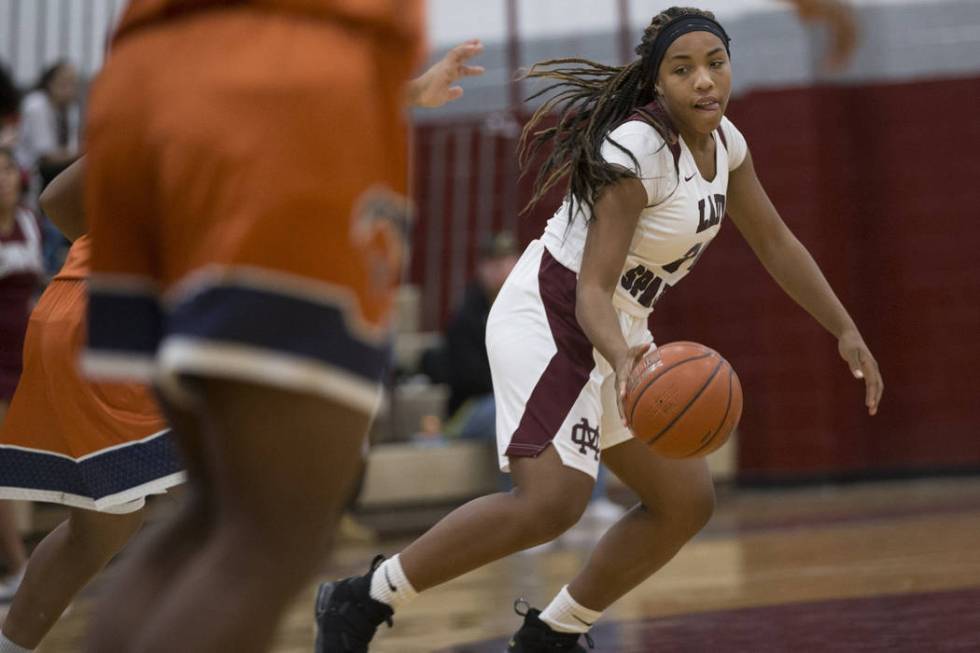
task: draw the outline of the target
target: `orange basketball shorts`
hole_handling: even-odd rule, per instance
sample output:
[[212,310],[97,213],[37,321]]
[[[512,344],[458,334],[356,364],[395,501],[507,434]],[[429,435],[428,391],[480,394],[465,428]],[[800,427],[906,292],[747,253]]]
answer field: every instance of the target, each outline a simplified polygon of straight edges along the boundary
[[24,370],[0,432],[0,498],[55,502],[98,511],[127,512],[142,507],[145,495],[159,493],[183,481],[183,463],[147,387],[136,384],[98,384],[82,379],[77,368],[78,353],[85,338],[85,281],[78,279],[56,279],[49,284],[31,315],[24,346]]
[[135,30],[117,42],[93,91],[88,122],[89,160],[85,202],[94,240],[86,369],[97,376],[156,376],[165,390],[183,375],[228,377],[324,395],[367,412],[376,406],[380,378],[389,360],[390,307],[402,264],[408,217],[403,95],[412,57],[365,31],[321,19],[245,8],[207,11]]

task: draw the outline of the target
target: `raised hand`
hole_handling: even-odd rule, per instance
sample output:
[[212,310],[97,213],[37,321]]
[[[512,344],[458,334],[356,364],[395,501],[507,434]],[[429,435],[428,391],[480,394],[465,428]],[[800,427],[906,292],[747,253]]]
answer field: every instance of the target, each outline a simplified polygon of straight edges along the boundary
[[484,45],[477,39],[472,39],[455,47],[420,76],[409,83],[408,93],[410,104],[421,107],[435,108],[460,98],[464,92],[462,87],[456,84],[461,78],[482,75],[486,70],[481,66],[473,66],[466,64],[469,60],[483,51]]
[[827,26],[831,34],[831,44],[823,62],[826,69],[836,71],[843,69],[851,57],[856,46],[858,38],[858,27],[852,8],[845,0],[792,0],[792,4],[796,6],[797,12],[802,19],[809,22],[820,22]]

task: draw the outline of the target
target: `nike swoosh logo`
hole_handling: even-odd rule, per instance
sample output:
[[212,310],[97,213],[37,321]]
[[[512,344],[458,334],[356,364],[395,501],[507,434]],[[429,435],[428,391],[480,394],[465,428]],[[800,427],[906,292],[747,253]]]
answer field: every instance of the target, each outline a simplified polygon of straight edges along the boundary
[[690,176],[685,178],[685,182],[689,181],[695,177],[697,173],[694,173]]
[[390,579],[389,573],[387,567],[385,570],[385,578],[388,584],[390,591],[395,592],[397,592],[397,588],[394,585]]
[[572,616],[578,621],[584,625],[588,627],[592,627],[594,623],[595,622],[591,623],[586,621],[573,614]]

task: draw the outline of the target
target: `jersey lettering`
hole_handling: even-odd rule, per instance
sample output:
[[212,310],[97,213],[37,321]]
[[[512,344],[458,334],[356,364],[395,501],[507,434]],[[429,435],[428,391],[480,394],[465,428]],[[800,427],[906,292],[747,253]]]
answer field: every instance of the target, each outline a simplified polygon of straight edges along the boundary
[[658,297],[660,289],[663,284],[663,279],[655,276],[653,282],[651,282],[643,293],[638,299],[638,302],[643,306],[649,308]]
[[[623,274],[619,284],[634,297],[641,306],[650,308],[669,285],[665,285],[664,280],[641,264],[632,268]],[[661,267],[666,273],[675,274],[682,266],[686,266],[685,272],[693,266],[703,253],[705,243],[696,243],[680,258]]]
[[696,233],[700,233],[711,227],[720,223],[721,218],[724,214],[726,209],[726,196],[723,194],[715,194],[698,202],[700,216],[699,223]]
[[692,262],[688,269],[693,265],[693,261],[697,259],[704,243],[698,243],[691,247],[683,257],[663,266],[664,270],[672,274],[676,272],[680,266],[689,261]]
[[652,306],[659,294],[663,283],[663,279],[655,275],[655,273],[639,264],[622,275],[621,280],[621,286],[635,298],[639,304],[647,308]]

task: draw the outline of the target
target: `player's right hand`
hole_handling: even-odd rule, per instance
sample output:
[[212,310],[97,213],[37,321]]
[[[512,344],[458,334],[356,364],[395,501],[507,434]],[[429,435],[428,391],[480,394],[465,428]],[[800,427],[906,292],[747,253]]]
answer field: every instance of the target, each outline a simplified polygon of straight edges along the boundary
[[614,367],[616,376],[617,404],[622,422],[625,426],[629,427],[625,412],[624,406],[627,383],[634,368],[652,347],[651,343],[646,343],[629,348],[619,361],[617,361]]

